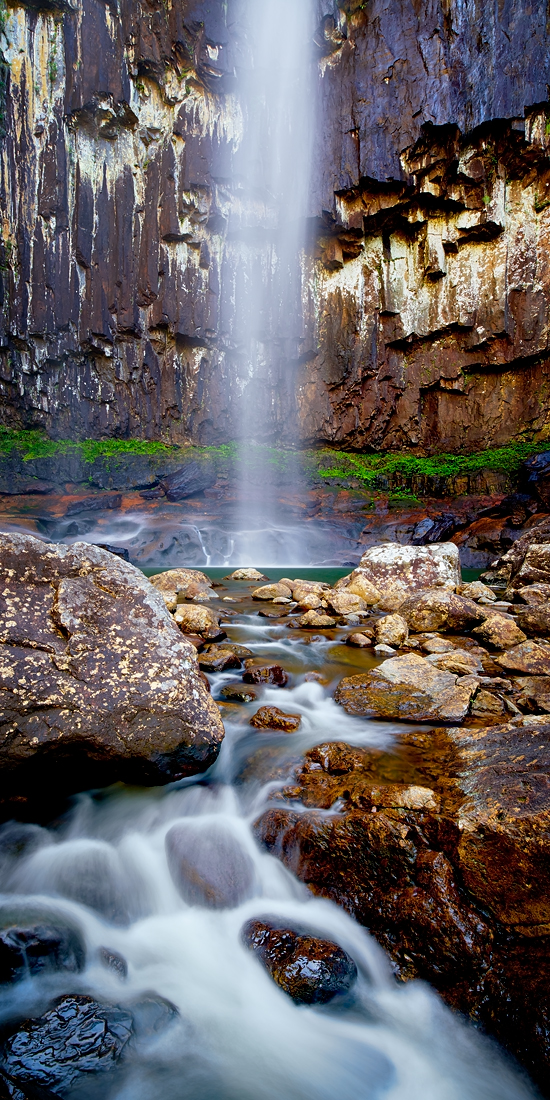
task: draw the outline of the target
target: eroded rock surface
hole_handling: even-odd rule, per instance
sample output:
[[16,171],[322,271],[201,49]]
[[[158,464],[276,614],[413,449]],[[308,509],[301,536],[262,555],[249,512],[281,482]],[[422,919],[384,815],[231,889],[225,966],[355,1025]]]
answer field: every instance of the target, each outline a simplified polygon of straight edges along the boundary
[[0,659],[2,706],[0,757],[2,768],[1,795],[7,814],[10,806],[24,812],[28,799],[46,803],[69,793],[118,780],[143,783],[161,783],[206,769],[217,756],[224,731],[217,709],[200,681],[195,649],[185,641],[166,609],[162,598],[137,569],[95,546],[78,542],[71,546],[47,544],[27,535],[5,534],[0,536]]
[[411,721],[459,721],[467,715],[471,699],[477,688],[477,681],[471,676],[458,677],[453,673],[435,668],[428,660],[413,653],[387,659],[377,668],[365,673],[342,678],[335,693],[335,698],[349,714],[373,716]]
[[297,932],[291,928],[277,925],[276,921],[251,919],[244,927],[241,934],[244,943],[257,955],[276,983],[298,1004],[322,1004],[331,1000],[338,994],[346,993],[353,985],[357,976],[357,967],[349,955],[335,943],[318,937]]

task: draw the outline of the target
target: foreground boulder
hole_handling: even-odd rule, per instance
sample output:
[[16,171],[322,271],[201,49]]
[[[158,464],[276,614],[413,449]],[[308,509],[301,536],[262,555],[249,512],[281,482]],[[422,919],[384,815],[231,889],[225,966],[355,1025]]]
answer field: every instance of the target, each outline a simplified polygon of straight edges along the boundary
[[325,1004],[339,994],[347,993],[357,978],[357,967],[349,955],[334,942],[313,936],[301,934],[292,929],[269,920],[252,919],[243,927],[241,935],[244,943],[257,955],[276,983],[298,1004]]
[[478,681],[472,676],[459,677],[451,672],[440,670],[427,660],[413,652],[384,661],[380,666],[367,672],[343,678],[340,682],[334,696],[347,712],[354,715],[366,715],[410,721],[461,721],[467,714],[471,699],[478,686]]
[[[355,593],[367,603],[377,603],[384,610],[393,611],[399,609],[406,599],[423,589],[439,587],[453,591],[461,582],[458,548],[453,543],[443,543],[430,546],[402,546],[398,544],[388,543],[371,547],[363,554],[359,566],[349,577],[342,580],[338,586]],[[373,589],[378,599],[368,598]]]
[[297,766],[291,785],[280,794],[292,804],[269,808],[255,824],[256,835],[265,848],[280,859],[316,895],[332,898],[368,928],[392,957],[400,978],[420,977],[432,983],[452,1005],[499,1038],[547,1091],[550,1053],[550,799],[550,716],[523,716],[485,728],[412,729],[399,735],[394,749],[357,748],[337,742],[311,748]]
[[76,791],[120,780],[131,783],[161,783],[205,770],[217,756],[224,731],[218,711],[200,679],[195,649],[182,638],[162,599],[139,570],[95,546],[77,542],[71,546],[44,543],[26,534],[1,534],[0,539],[0,693],[2,701],[0,727],[0,796],[5,808],[16,805],[18,815],[28,802],[51,807],[55,799]]
[[72,1086],[99,1073],[103,1074],[115,1068],[133,1035],[134,1025],[132,1013],[127,1009],[99,1003],[88,996],[70,995],[61,997],[42,1017],[28,1020],[19,1026],[16,1032],[5,1041],[0,1051],[0,1071],[9,1096],[40,1100],[65,1097]]
[[180,894],[188,904],[217,909],[236,907],[253,892],[254,880],[254,869],[252,861],[236,839],[224,825],[215,823],[199,825],[191,821],[182,821],[171,828],[166,836],[165,845],[170,872]]

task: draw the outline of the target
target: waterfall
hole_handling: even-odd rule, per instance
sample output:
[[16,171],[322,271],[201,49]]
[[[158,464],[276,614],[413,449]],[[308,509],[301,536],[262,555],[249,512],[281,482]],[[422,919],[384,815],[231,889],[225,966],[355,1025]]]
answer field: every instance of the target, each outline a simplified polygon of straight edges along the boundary
[[[235,359],[233,372],[237,387],[239,443],[240,521],[243,562],[258,558],[258,535],[264,528],[266,537],[278,520],[276,502],[284,483],[296,490],[300,472],[298,459],[289,449],[297,443],[296,376],[303,345],[302,282],[314,115],[313,64],[314,13],[312,0],[245,0],[242,12],[245,53],[236,71],[244,115],[244,135],[235,166],[235,202],[229,230],[233,263],[234,307],[229,355]],[[298,560],[294,546],[281,549],[280,564]],[[281,439],[285,446],[284,455],[276,448]]]

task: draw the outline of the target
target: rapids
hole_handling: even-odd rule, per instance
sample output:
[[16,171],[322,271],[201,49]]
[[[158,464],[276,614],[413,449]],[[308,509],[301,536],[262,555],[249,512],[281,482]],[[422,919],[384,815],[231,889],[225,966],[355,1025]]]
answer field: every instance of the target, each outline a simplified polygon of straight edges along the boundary
[[[394,979],[387,957],[368,932],[332,902],[314,897],[278,861],[258,848],[251,825],[291,773],[292,760],[311,745],[334,739],[391,750],[398,726],[348,716],[330,698],[334,682],[345,672],[357,670],[373,658],[338,644],[338,630],[323,637],[285,628],[284,621],[261,620],[244,598],[242,609],[225,627],[231,640],[248,646],[255,655],[282,663],[292,676],[287,689],[265,687],[260,699],[303,717],[300,732],[291,736],[252,729],[248,722],[258,703],[225,708],[226,736],[218,762],[204,775],[153,791],[116,787],[79,796],[66,816],[47,828],[22,824],[19,845],[9,844],[11,825],[0,830],[3,891],[0,909],[44,914],[76,924],[86,941],[87,963],[82,973],[26,978],[14,987],[4,986],[0,995],[0,1019],[42,1011],[51,997],[68,991],[88,993],[100,1000],[126,1006],[154,992],[179,1010],[140,1040],[116,1072],[73,1087],[66,1100],[258,1100],[517,1100],[535,1095],[498,1048],[451,1012],[428,986],[416,980],[402,985]],[[248,918],[275,916],[337,942],[354,958],[360,976],[352,991],[321,1007],[298,1006],[279,988],[239,937]],[[234,908],[209,909],[184,903],[171,877],[165,852],[165,836],[178,820],[204,831],[216,824],[246,853],[254,869],[248,898]],[[101,963],[101,948],[126,960],[127,976]],[[237,672],[210,675],[214,698]],[[324,683],[304,680],[307,671],[321,672]],[[233,603],[224,606],[238,609],[238,586],[232,588]]]

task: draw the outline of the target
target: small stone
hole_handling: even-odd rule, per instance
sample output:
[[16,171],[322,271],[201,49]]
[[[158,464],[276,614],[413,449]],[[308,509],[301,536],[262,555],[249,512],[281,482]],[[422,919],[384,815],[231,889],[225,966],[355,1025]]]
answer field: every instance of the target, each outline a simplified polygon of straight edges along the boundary
[[278,985],[298,1004],[322,1004],[331,1000],[338,994],[346,993],[357,979],[357,967],[349,955],[334,942],[309,935],[304,935],[287,927],[278,927],[270,920],[253,920],[246,922],[241,934],[243,941],[258,957]]
[[506,713],[506,708],[502,700],[497,696],[486,690],[480,690],[475,697],[471,709],[471,714],[477,717],[488,718],[502,718]]
[[447,639],[439,637],[435,637],[433,638],[429,638],[420,643],[420,648],[425,652],[429,654],[441,654],[450,652],[456,647]]
[[321,684],[325,686],[329,683],[328,679],[318,672],[314,671],[310,671],[305,674],[304,679],[305,682],[316,682]]
[[472,633],[480,638],[485,642],[497,649],[504,650],[520,644],[526,640],[526,635],[516,624],[512,619],[498,613],[494,613],[488,616],[482,624],[474,629]]
[[247,703],[255,701],[258,696],[253,687],[240,683],[231,683],[226,685],[222,688],[220,693],[223,698],[232,701],[237,701]]
[[372,639],[361,633],[355,633],[348,636],[346,640],[346,644],[359,648],[372,647]]
[[292,598],[292,591],[284,585],[279,583],[269,584],[256,589],[252,593],[252,598],[259,600],[267,600],[271,601],[277,597],[286,597],[290,599]]
[[473,600],[485,599],[489,601],[496,601],[496,596],[492,589],[479,580],[459,585],[457,589],[458,594]]
[[267,683],[279,687],[283,687],[288,684],[289,678],[285,670],[279,665],[249,667],[248,660],[245,664],[246,671],[243,674],[243,683],[256,684]]
[[233,668],[239,668],[241,665],[241,659],[231,650],[220,647],[215,650],[203,653],[199,657],[199,666],[203,671],[210,672],[217,672]]
[[366,603],[362,598],[346,589],[343,589],[329,594],[328,601],[331,609],[338,615],[344,615],[366,610]]
[[320,628],[330,628],[336,626],[336,619],[333,618],[327,615],[321,614],[314,610],[310,610],[298,620],[296,625],[303,629]]
[[256,569],[251,567],[245,567],[237,569],[231,574],[224,578],[224,580],[237,581],[253,581],[268,580],[268,578]]
[[199,634],[204,640],[212,640],[225,637],[225,633],[219,624],[220,614],[200,605],[186,604],[179,604],[174,617],[175,621],[184,633]]
[[393,656],[396,654],[396,650],[390,646],[385,644],[378,644],[374,646],[374,651],[375,655],[379,657],[386,656]]
[[460,676],[465,676],[474,675],[483,671],[483,666],[481,660],[473,653],[465,650],[455,649],[451,652],[445,653],[434,653],[429,655],[426,659],[434,666],[442,671],[447,671]]
[[301,716],[284,712],[277,707],[273,706],[264,706],[259,708],[250,721],[250,725],[258,729],[278,730],[287,733],[293,733],[298,729],[301,723]]
[[117,952],[104,947],[99,947],[99,957],[102,964],[114,973],[122,980],[126,979],[128,975],[128,966],[126,960]]

